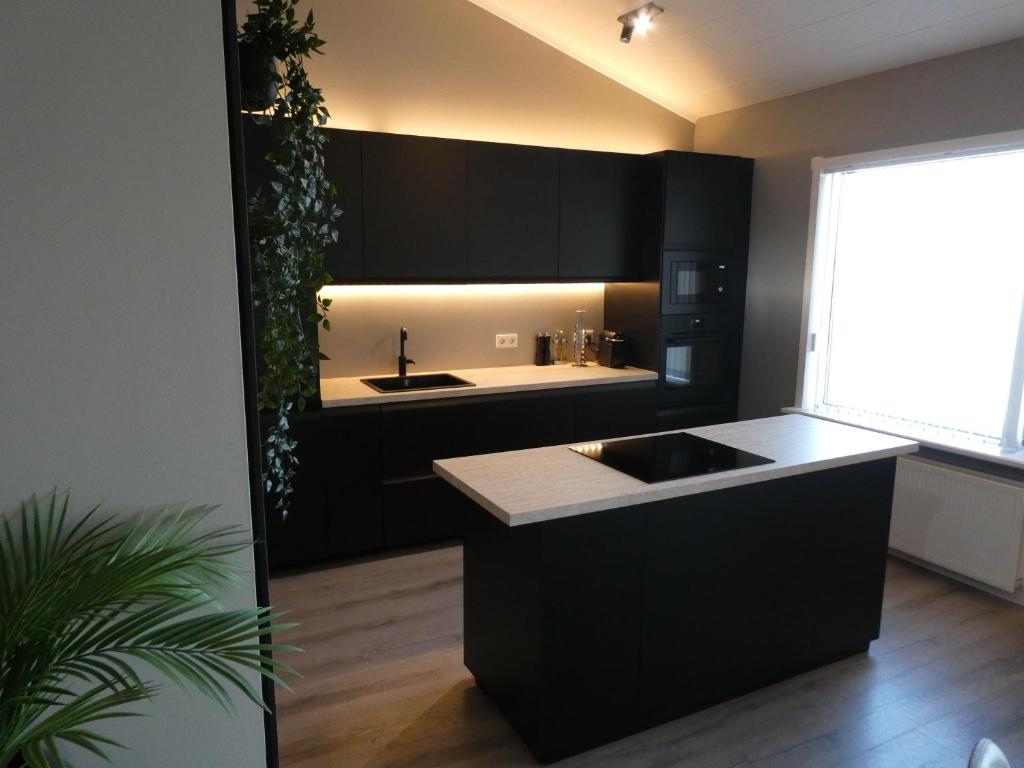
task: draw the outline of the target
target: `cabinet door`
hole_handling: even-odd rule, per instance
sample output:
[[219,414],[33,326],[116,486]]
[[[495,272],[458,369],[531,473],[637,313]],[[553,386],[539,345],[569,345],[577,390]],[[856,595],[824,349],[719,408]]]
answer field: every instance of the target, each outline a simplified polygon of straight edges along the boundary
[[529,279],[545,278],[552,279],[557,276],[558,222],[558,150],[543,148],[479,142],[470,142],[467,146],[467,231],[469,276],[478,278]]
[[480,419],[486,398],[459,397],[446,400],[439,400],[381,405],[382,445],[382,475],[385,481],[428,478],[432,476],[432,462],[437,459],[468,455],[486,452],[480,440]]
[[355,131],[332,129],[327,129],[328,141],[324,148],[326,178],[336,187],[335,205],[343,212],[335,224],[339,235],[338,241],[325,248],[325,267],[335,283],[364,278],[363,259],[363,220],[361,134]]
[[655,429],[656,394],[656,381],[618,386],[597,386],[579,391],[575,398],[575,441],[585,441],[649,433]]
[[524,449],[572,442],[574,421],[573,394],[569,392],[549,391],[490,396],[478,410],[477,422],[480,433],[480,452],[487,453]]
[[[361,147],[359,132],[323,128],[329,138],[324,148],[325,176],[334,184],[337,192],[334,202],[343,212],[335,224],[339,234],[339,241],[325,247],[325,266],[336,282],[348,279],[361,279],[363,275],[363,232]],[[267,186],[276,176],[266,156],[276,147],[270,127],[257,125],[250,117],[243,121],[245,148],[245,166],[247,194],[251,198],[258,188]]]
[[465,526],[465,517],[472,504],[468,498],[445,481],[437,477],[387,482],[382,489],[384,547],[399,547],[462,536]]
[[362,136],[365,274],[368,279],[452,279],[466,276],[466,145],[463,141],[364,132]]
[[652,196],[656,183],[651,159],[641,156],[615,153],[563,150],[560,154],[560,201],[559,276],[565,278],[592,279],[634,279],[654,276],[657,267],[652,235],[658,218]]
[[665,152],[665,190],[664,245],[668,247],[683,246],[688,247],[745,248],[749,226],[751,186],[753,161],[747,158],[682,152]]
[[323,470],[328,541],[331,557],[344,556],[379,548],[383,541],[380,495],[381,463],[379,406],[324,409],[323,414]]
[[[319,410],[294,414],[291,418],[292,435],[297,442],[296,455],[299,462],[293,481],[293,493],[290,499],[288,516],[285,520],[276,506],[277,499],[272,493],[265,496],[265,509],[268,557],[270,569],[309,564],[326,559],[329,555],[328,531],[322,470],[323,442]],[[267,430],[276,418],[274,414],[263,414],[260,419],[262,436],[266,435]]]

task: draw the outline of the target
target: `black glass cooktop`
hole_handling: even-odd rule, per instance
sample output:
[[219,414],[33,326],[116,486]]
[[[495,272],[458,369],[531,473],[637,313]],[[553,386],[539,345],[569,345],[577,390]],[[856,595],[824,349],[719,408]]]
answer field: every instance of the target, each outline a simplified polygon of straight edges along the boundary
[[684,432],[666,434],[571,446],[571,450],[649,483],[654,483],[669,480],[773,463],[773,460]]

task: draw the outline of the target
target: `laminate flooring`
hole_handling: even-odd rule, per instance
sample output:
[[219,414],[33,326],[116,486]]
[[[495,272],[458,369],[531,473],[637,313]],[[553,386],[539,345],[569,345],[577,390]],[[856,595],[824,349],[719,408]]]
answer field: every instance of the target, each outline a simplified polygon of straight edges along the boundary
[[[558,768],[709,768],[831,766],[866,768],[963,768],[974,743],[984,735],[998,741],[1014,765],[1024,768],[1024,608],[896,559],[889,559],[881,634],[869,652],[791,679],[681,719],[557,763]],[[449,546],[273,578],[272,601],[302,625],[280,638],[306,650],[288,659],[304,677],[294,681],[294,693],[278,691],[281,768],[517,768],[538,765],[499,712],[477,688],[462,662],[462,547]]]

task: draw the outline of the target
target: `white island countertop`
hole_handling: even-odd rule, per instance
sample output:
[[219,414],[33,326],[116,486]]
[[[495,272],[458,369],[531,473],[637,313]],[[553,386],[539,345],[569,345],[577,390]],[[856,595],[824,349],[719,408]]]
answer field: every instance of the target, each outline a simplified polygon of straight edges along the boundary
[[649,484],[561,446],[438,460],[433,463],[435,472],[510,527],[728,488],[916,452],[917,442],[800,415],[786,415],[696,428],[683,431],[769,458],[775,463]]
[[[374,378],[390,374],[371,374],[361,377],[325,378],[321,380],[321,399],[324,408],[447,398],[595,385],[605,385],[657,380],[657,373],[643,369],[630,367],[614,369],[592,363],[580,368],[566,364],[545,366],[525,365],[442,371],[472,382],[476,386],[387,393],[377,392],[359,379]],[[442,372],[412,370],[409,375]]]

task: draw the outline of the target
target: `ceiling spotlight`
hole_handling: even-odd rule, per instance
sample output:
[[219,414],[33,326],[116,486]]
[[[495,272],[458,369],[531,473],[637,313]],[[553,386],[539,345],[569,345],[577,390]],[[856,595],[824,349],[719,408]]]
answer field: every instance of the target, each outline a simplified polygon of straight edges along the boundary
[[651,28],[655,17],[663,13],[663,9],[652,2],[648,3],[621,16],[616,20],[623,25],[620,37],[620,42],[629,44],[635,31],[643,35]]

